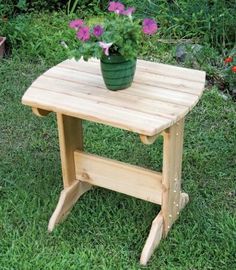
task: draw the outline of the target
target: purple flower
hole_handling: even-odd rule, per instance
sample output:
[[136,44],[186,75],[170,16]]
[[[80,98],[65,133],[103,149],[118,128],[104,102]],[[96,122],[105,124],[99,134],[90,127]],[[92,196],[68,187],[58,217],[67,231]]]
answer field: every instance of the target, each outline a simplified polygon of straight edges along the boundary
[[69,23],[69,27],[74,29],[78,30],[79,27],[83,26],[84,22],[82,19],[78,19],[74,20]]
[[105,55],[109,56],[109,49],[112,45],[114,43],[111,43],[99,42],[100,47],[103,48]]
[[93,29],[93,33],[95,37],[99,37],[104,33],[104,29],[99,25],[96,25]]
[[119,14],[121,13],[125,10],[125,6],[121,3],[119,2],[115,2],[113,1],[109,3],[108,11],[109,10],[111,12],[116,12],[114,13]]
[[143,32],[148,35],[152,35],[156,33],[158,29],[158,27],[156,21],[152,19],[147,18],[143,20]]
[[123,11],[122,14],[125,15],[130,16],[128,17],[132,16],[132,13],[135,12],[135,8],[133,7],[129,7],[128,9]]
[[90,34],[89,30],[90,31],[89,27],[85,26],[82,26],[77,33],[77,38],[81,40],[82,41],[86,41],[90,39]]

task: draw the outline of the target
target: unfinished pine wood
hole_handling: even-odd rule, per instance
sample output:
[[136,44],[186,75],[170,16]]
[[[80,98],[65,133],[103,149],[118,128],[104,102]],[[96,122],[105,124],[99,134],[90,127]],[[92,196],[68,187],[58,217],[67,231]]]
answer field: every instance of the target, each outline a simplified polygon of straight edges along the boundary
[[83,138],[82,123],[81,119],[76,118],[57,113],[57,119],[59,139],[62,170],[63,178],[64,188],[69,187],[76,179],[74,161],[74,151],[77,149],[83,150]]
[[93,59],[87,62],[82,61],[67,60],[52,68],[39,77],[26,92],[22,99],[23,103],[32,107],[47,111],[51,111],[62,114],[100,123],[132,131],[147,136],[153,136],[161,132],[165,129],[171,126],[185,116],[198,101],[203,91],[205,79],[205,73],[200,71],[193,70],[139,60],[137,65],[137,69],[133,85],[129,88],[121,91],[113,92],[106,89],[101,76],[99,61]]
[[140,137],[141,140],[143,144],[151,145],[152,144],[156,141],[157,137],[161,134],[159,134],[152,136],[146,136],[141,134]]
[[50,112],[51,111],[44,110],[37,108],[32,108],[33,113],[38,116],[41,117],[47,116]]
[[61,193],[57,206],[53,214],[50,219],[48,226],[48,230],[50,233],[54,229],[57,224],[65,219],[76,202],[80,197],[82,195],[91,188],[90,184],[79,182],[81,181],[75,180],[70,186],[65,188]]
[[[194,95],[198,95],[201,91],[200,89],[201,85],[201,82],[191,81],[180,79],[179,78],[161,75],[146,71],[146,70],[141,68],[141,70],[137,70],[135,82],[138,85],[142,85],[144,88],[158,85],[158,87],[166,89],[174,90],[178,90],[182,92]],[[93,86],[96,81],[94,80],[97,79],[98,83],[96,86],[100,86],[103,87],[103,80],[100,80],[101,77],[100,70],[96,69],[95,70],[96,66],[92,66],[89,70],[84,64],[83,67],[74,68],[66,67],[61,65],[47,71],[44,75],[50,77],[58,77],[63,73],[63,78],[71,80],[77,80],[80,78],[73,76],[79,73],[84,74],[80,80],[80,82],[85,81],[87,76]],[[148,75],[148,81],[144,84],[143,82]]]
[[159,213],[153,221],[152,224],[149,234],[144,247],[141,254],[140,260],[140,264],[142,265],[146,265],[148,261],[159,244],[162,238],[163,232],[163,217],[161,212],[159,212]]
[[[39,116],[45,116],[50,112],[55,112],[57,117],[64,189],[61,193],[58,204],[49,222],[48,230],[52,231],[56,224],[62,221],[68,214],[73,206],[82,194],[89,190],[94,185],[113,190],[161,205],[161,211],[152,222],[151,229],[140,258],[140,263],[145,266],[163,237],[165,237],[181,211],[189,201],[188,194],[181,192],[181,173],[183,142],[184,117],[197,103],[203,92],[205,80],[205,72],[173,66],[138,60],[136,75],[131,88],[115,92],[107,90],[102,79],[99,61],[91,58],[90,62],[67,60],[50,69],[37,79],[33,83],[23,96],[22,100],[23,104],[31,106],[35,114]],[[163,169],[160,173],[82,152],[83,148],[82,119],[92,121],[139,133],[141,141],[145,144],[153,144],[160,133],[164,136],[163,155]]]
[[162,183],[161,185],[162,178],[162,174],[153,171],[109,159],[90,154],[87,154],[76,150],[75,155],[76,179],[85,182],[119,192],[161,205],[162,201]]
[[[143,70],[144,69],[156,74],[167,75],[174,78],[181,78],[185,80],[194,81],[204,80],[205,76],[205,72],[203,72],[199,70],[186,68],[173,65],[164,64],[143,60],[139,59],[138,58],[137,63],[141,70]],[[90,59],[89,63],[94,63],[94,64],[98,63],[98,59]],[[71,60],[67,60],[61,63],[62,65],[67,64]]]
[[168,76],[171,78],[175,78],[182,79],[186,81],[190,81],[195,82],[204,81],[205,79],[205,72],[199,70],[186,68],[176,66],[172,65],[158,63],[158,65],[157,66],[155,62],[146,61],[142,60],[138,60],[138,65],[139,63],[140,68],[144,68],[147,71],[151,73],[158,74],[166,76]]
[[180,210],[184,209],[184,208],[187,204],[189,201],[189,195],[186,193],[181,193],[180,198]]
[[[61,114],[69,115],[83,119],[88,120],[99,123],[104,123],[103,120],[107,119],[109,114],[109,125],[116,127],[143,134],[145,134],[147,129],[153,134],[158,133],[159,129],[164,129],[168,127],[168,123],[165,118],[157,116],[151,115],[137,111],[133,111],[125,108],[120,109],[119,107],[112,105],[108,104],[102,108],[98,102],[91,100],[86,100],[82,98],[77,98],[71,95],[65,96],[62,94],[57,94],[57,98],[55,101],[54,105],[51,105],[51,99],[55,96],[53,92],[45,90],[41,91],[37,88],[33,87],[31,88],[32,100],[37,101],[39,97],[44,100],[44,104],[49,104],[45,105],[44,109],[51,108],[54,112],[59,111],[64,112]],[[129,121],[123,122],[126,117]],[[140,125],[145,122],[145,126]],[[97,111],[95,115],[94,113],[95,109]],[[78,114],[78,110],[81,112]],[[138,126],[141,129],[137,129]]]
[[[131,88],[135,89],[135,95],[137,94],[145,96],[145,91],[148,97],[149,93],[153,97],[158,97],[162,100],[167,101],[169,97],[171,102],[182,104],[188,106],[190,103],[195,101],[197,96],[201,93],[201,88],[198,87],[197,90],[191,87],[192,82],[188,82],[188,87],[183,82],[174,84],[169,84],[169,77],[162,77],[162,81],[160,83],[157,79],[157,75],[146,74],[147,82],[141,84],[141,79],[143,82],[146,78],[137,71],[137,77],[134,81]],[[104,89],[104,84],[101,75],[97,74],[92,74],[88,72],[77,70],[73,70],[68,68],[58,67],[57,66],[52,69],[48,71],[44,74],[44,77],[68,81],[81,84],[85,84],[93,89],[94,87]],[[127,92],[127,89],[123,89],[125,90],[115,92],[117,93],[122,92]],[[153,82],[152,75],[156,79]],[[191,92],[189,93],[188,89],[191,89]],[[92,94],[90,98],[94,97]],[[182,91],[179,90],[182,89]]]
[[63,179],[64,189],[61,193],[57,206],[49,222],[48,229],[51,232],[57,223],[58,223],[67,216],[70,210],[82,194],[89,190],[92,186],[90,184],[84,183],[77,180],[76,179],[74,160],[74,153],[75,149],[83,150],[83,144],[82,123],[81,119],[79,119],[69,116],[64,115],[57,113],[57,120],[59,137],[60,151],[62,171]]
[[[151,100],[151,99],[141,95],[139,96],[135,96],[128,94],[123,91],[117,95],[117,93],[112,91],[106,92],[102,89],[98,87],[96,91],[96,96],[93,96],[89,88],[84,84],[81,81],[77,83],[78,76],[76,72],[74,80],[65,81],[58,78],[51,77],[45,76],[37,80],[33,85],[34,87],[47,90],[51,89],[50,85],[53,84],[55,92],[65,94],[67,91],[64,89],[70,88],[70,93],[79,98],[84,98],[86,99],[89,94],[91,100],[102,102],[117,106],[122,106],[128,109],[136,110],[140,112],[149,113],[155,115],[159,115],[167,118],[174,119],[179,116],[178,115],[179,110],[186,109],[185,105],[169,103],[159,100]],[[80,91],[78,91],[78,83],[79,85]],[[136,107],[138,102],[138,108]],[[163,91],[166,92],[165,88]],[[71,73],[68,74],[71,76]],[[93,83],[96,84],[96,82]]]
[[163,175],[162,182],[164,187],[162,203],[162,212],[164,220],[164,236],[166,236],[172,225],[178,217],[180,211],[181,179],[182,158],[183,144],[184,118],[168,129],[163,132],[164,139],[163,150]]

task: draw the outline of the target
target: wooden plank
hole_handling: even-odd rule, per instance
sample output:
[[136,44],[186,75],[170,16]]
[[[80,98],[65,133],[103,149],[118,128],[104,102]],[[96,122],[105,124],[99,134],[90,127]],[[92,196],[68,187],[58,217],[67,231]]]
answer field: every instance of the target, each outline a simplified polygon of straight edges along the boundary
[[57,119],[59,138],[60,150],[62,170],[63,178],[64,188],[69,187],[76,179],[75,173],[74,158],[74,151],[77,149],[83,150],[83,145],[82,120],[80,119],[58,113],[57,114]]
[[138,60],[138,63],[140,67],[142,67],[146,68],[149,72],[153,72],[155,74],[166,75],[175,78],[177,78],[192,81],[197,81],[204,82],[205,80],[206,73],[204,71],[193,69],[186,68],[177,66],[159,63],[142,60]]
[[195,104],[196,104],[199,99],[199,97],[194,95],[179,91],[179,92],[169,89],[162,88],[158,86],[155,87],[150,85],[145,87],[141,86],[134,81],[132,85],[133,89],[135,89],[135,95],[138,96],[142,97],[146,96],[146,98],[153,99],[157,99],[162,101],[188,107],[189,108],[190,108]]
[[[186,106],[189,106],[197,101],[198,101],[198,95],[194,95],[180,91],[176,91],[177,87],[182,88],[181,84],[172,88],[172,89],[168,88],[167,83],[161,84],[166,86],[167,88],[163,88],[156,83],[156,86],[152,85],[144,84],[139,83],[134,80],[134,81],[131,87],[122,91],[126,92],[130,92],[134,95],[140,95],[150,99],[154,98],[173,103]],[[55,68],[45,73],[44,76],[48,76],[59,79],[69,81],[85,84],[89,87],[94,87],[103,88],[105,87],[101,76],[87,73],[79,71],[69,70],[65,68],[59,68],[55,67]],[[202,87],[201,90],[202,93]],[[147,79],[148,81],[148,76]]]
[[[171,65],[154,62],[138,59],[137,62],[137,66],[140,71],[147,71],[151,73],[177,78],[186,80],[191,81],[199,81],[204,82],[205,80],[206,73],[204,71],[193,69],[186,68],[174,65]],[[99,65],[100,60],[96,59],[91,59],[85,63],[91,66],[94,65]],[[66,60],[60,64],[67,65],[72,65],[78,63],[78,62],[72,59],[70,60]],[[80,60],[79,63],[83,63],[86,61]]]
[[163,217],[161,212],[159,212],[159,213],[153,221],[149,235],[147,239],[144,247],[141,254],[140,263],[142,265],[146,265],[151,256],[152,255],[159,244],[162,238],[163,232]]
[[164,187],[163,196],[162,212],[164,220],[164,235],[166,236],[172,225],[178,217],[180,211],[181,189],[181,172],[182,160],[183,142],[184,118],[177,123],[168,129],[163,132],[164,139],[163,150],[163,178],[162,182]]
[[147,71],[142,71],[138,69],[137,69],[135,76],[134,82],[141,85],[154,86],[156,87],[174,91],[186,93],[198,96],[201,94],[203,87],[204,86],[202,82],[189,81],[187,80],[162,75],[154,74]]
[[[161,75],[158,75],[146,72],[141,71],[137,68],[134,79],[134,83],[142,88],[146,88],[153,87],[166,90],[170,90],[178,93],[184,93],[199,96],[203,90],[204,84],[203,82],[193,82],[182,79],[173,78]],[[77,70],[68,68],[68,67],[57,66],[49,70],[43,75],[47,76],[51,76],[64,79],[71,79],[78,82],[83,82],[94,85],[105,88],[102,77],[99,72],[93,73],[91,68],[86,68],[80,65]],[[130,89],[134,88],[132,84]]]
[[[180,78],[161,73],[161,74],[150,72],[147,68],[143,68],[137,65],[134,81],[135,83],[146,86],[153,86],[161,88],[184,92],[189,93],[195,95],[200,95],[202,91],[204,85],[204,81],[190,81],[186,79],[186,73],[184,78]],[[56,68],[68,69],[72,71],[75,71],[101,77],[101,73],[99,63],[94,64],[93,62],[89,62],[85,64],[82,61],[81,65],[80,62],[74,64],[74,66],[72,61],[72,63],[65,64],[61,63]],[[53,71],[56,69],[52,70]]]
[[75,82],[62,80],[63,79],[41,76],[37,81],[33,83],[33,86],[48,90],[52,89],[51,85],[53,85],[53,91],[56,93],[62,93],[71,95],[91,100],[94,100],[103,104],[109,104],[120,107],[151,114],[153,115],[157,115],[175,120],[182,117],[188,112],[188,107],[176,104],[145,98],[146,97],[137,96],[121,91],[118,93],[111,91],[105,91],[99,88],[90,88],[86,85]]
[[[173,77],[174,78],[184,79],[184,80],[200,82],[198,81],[204,81],[206,73],[204,71],[193,69],[186,68],[174,65],[171,65],[154,62],[138,59],[137,64],[139,70],[142,71],[147,71],[150,73],[156,74]],[[82,60],[78,61],[72,59],[70,60],[65,60],[64,62],[60,63],[65,66],[75,66],[79,64],[77,63],[84,65],[84,62],[85,62],[85,65],[92,67],[99,66],[99,60],[95,59],[91,59],[87,62]]]
[[143,135],[152,136],[158,133],[172,124],[173,120],[140,112],[124,108],[120,108],[112,105],[106,104],[106,106],[102,106],[98,102],[84,99],[64,94],[57,93],[56,97],[54,92],[39,88],[31,87],[26,93],[22,99],[22,103],[34,107],[39,107],[42,109],[56,112],[87,120],[105,124],[143,134]]
[[95,155],[87,154],[79,151],[75,151],[75,156],[76,178],[81,181],[83,181],[91,184],[119,192],[138,198],[158,204],[162,204],[162,177],[161,173],[154,172],[146,169],[135,166],[125,164],[125,163],[112,160],[106,158],[102,158]]

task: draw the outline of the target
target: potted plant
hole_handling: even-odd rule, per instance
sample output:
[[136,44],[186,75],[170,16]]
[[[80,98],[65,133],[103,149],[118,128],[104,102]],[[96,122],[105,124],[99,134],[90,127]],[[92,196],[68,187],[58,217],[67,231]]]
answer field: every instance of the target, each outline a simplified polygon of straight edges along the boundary
[[142,21],[132,17],[135,10],[134,6],[126,8],[121,2],[113,2],[115,1],[109,3],[108,11],[109,11],[108,15],[99,22],[88,26],[82,19],[72,20],[68,26],[76,31],[76,38],[78,41],[76,47],[72,49],[69,49],[69,55],[77,60],[79,60],[82,56],[85,61],[92,57],[100,59],[102,73],[105,84],[107,88],[114,91],[128,88],[132,83],[136,67],[137,55],[144,35],[152,35],[156,33],[158,29],[158,26],[155,20],[147,18]]
[[2,58],[5,52],[5,44],[6,38],[5,37],[1,37],[0,35],[0,60]]

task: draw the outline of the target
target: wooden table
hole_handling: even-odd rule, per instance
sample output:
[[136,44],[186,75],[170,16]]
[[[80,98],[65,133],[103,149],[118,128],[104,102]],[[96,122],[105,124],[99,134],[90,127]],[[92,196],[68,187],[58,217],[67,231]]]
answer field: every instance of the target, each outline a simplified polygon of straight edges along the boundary
[[[93,59],[90,62],[67,60],[50,69],[37,79],[33,83],[23,96],[22,100],[23,104],[31,106],[34,113],[40,116],[45,116],[51,112],[56,112],[57,118],[64,188],[60,196],[58,204],[49,222],[49,232],[67,215],[80,196],[93,186],[99,186],[123,193],[157,204],[161,205],[161,210],[153,221],[150,232],[140,258],[140,263],[145,265],[162,238],[166,236],[171,227],[178,217],[180,212],[185,206],[189,199],[187,194],[181,192],[181,173],[183,142],[184,120],[185,116],[197,103],[204,89],[205,77],[205,72],[139,60],[137,64],[137,69],[133,85],[128,89],[116,92],[109,91],[105,87],[101,75],[99,61]],[[137,133],[144,144],[152,144],[160,134],[164,137],[163,152],[163,166],[162,173],[123,163],[83,152],[82,119],[104,124]]]

